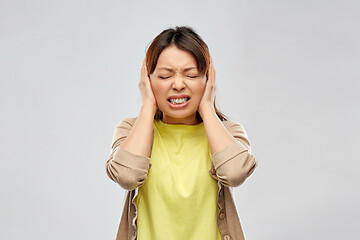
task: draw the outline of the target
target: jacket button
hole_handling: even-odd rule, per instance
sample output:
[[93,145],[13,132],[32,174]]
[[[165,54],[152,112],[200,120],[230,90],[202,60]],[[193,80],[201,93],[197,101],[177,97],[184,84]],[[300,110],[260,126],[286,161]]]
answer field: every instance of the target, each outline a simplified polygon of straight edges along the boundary
[[216,174],[216,170],[213,168],[212,167],[211,172],[212,174]]
[[231,240],[230,236],[229,235],[225,235],[224,238],[224,240]]
[[222,221],[225,217],[225,214],[224,213],[220,213],[219,217]]

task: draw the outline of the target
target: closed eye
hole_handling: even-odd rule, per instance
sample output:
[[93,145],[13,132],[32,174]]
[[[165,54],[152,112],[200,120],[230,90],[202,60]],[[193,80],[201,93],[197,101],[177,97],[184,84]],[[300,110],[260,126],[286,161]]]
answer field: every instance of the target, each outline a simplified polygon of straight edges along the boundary
[[168,79],[170,77],[165,77],[159,76],[160,79]]
[[196,78],[200,76],[198,76],[186,76],[190,78]]

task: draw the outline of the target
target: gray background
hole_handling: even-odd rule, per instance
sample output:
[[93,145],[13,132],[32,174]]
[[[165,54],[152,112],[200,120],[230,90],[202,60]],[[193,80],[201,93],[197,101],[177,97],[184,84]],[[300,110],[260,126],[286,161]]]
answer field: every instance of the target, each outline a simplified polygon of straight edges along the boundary
[[243,185],[234,189],[238,210],[247,239],[255,240],[270,239],[359,239],[359,173],[359,79],[360,5],[358,1],[165,1],[0,1],[0,54],[1,158],[0,239],[114,239],[122,209],[124,191],[107,177],[105,169],[115,125],[124,118],[138,115],[141,100],[138,85],[141,66],[147,44],[164,29],[178,25],[188,25],[194,27],[209,46],[217,74],[217,99],[219,107],[231,119],[242,123],[247,132],[259,164],[255,172]]

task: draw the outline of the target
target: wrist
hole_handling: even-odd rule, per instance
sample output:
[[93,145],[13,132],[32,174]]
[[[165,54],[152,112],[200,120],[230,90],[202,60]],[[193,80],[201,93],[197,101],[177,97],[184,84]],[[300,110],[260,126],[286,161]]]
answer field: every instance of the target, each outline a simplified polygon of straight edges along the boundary
[[144,111],[149,112],[154,116],[156,112],[157,108],[158,107],[154,104],[149,102],[144,102],[146,103],[143,103],[141,107],[141,111]]
[[210,114],[216,114],[214,106],[210,104],[204,104],[204,105],[200,107],[198,111],[202,118],[203,119]]

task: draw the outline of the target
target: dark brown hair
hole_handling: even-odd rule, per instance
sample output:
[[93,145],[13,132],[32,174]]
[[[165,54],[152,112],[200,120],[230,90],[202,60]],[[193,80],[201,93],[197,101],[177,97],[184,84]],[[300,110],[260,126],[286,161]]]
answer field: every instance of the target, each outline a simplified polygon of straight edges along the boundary
[[[145,58],[149,76],[154,72],[157,64],[158,59],[162,51],[166,48],[173,45],[182,50],[186,51],[190,53],[195,57],[197,64],[198,71],[202,74],[205,74],[208,78],[208,73],[210,60],[210,56],[208,47],[199,35],[191,27],[183,26],[177,26],[174,28],[170,28],[165,30],[155,37],[148,48],[146,52]],[[226,116],[218,110],[216,106],[214,100],[214,108],[216,113],[220,120],[227,120]],[[154,118],[158,120],[162,120],[162,112],[157,108]],[[198,111],[196,113],[198,120],[203,121]]]

